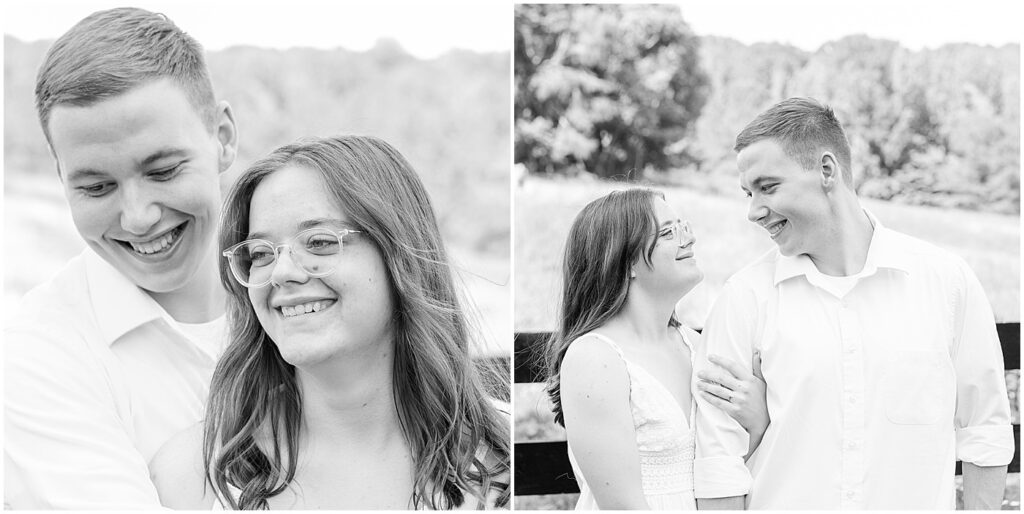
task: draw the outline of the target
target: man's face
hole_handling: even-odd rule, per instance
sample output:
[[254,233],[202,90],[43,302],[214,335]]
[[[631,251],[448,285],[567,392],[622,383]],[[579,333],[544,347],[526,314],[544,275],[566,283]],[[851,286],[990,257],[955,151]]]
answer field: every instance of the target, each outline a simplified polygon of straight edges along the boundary
[[823,246],[831,239],[826,236],[834,225],[820,171],[804,169],[798,162],[786,155],[781,145],[772,140],[765,139],[752,144],[740,151],[737,157],[741,187],[750,199],[748,219],[767,230],[772,240],[777,244],[782,255],[791,256],[806,254],[815,257],[819,255]]
[[173,292],[188,285],[212,252],[211,243],[218,224],[221,199],[218,177],[230,164],[215,133],[206,127],[182,90],[169,79],[161,79],[135,88],[123,94],[86,107],[59,105],[52,110],[49,126],[53,151],[56,157],[75,225],[87,244],[108,262],[143,289],[158,293]]

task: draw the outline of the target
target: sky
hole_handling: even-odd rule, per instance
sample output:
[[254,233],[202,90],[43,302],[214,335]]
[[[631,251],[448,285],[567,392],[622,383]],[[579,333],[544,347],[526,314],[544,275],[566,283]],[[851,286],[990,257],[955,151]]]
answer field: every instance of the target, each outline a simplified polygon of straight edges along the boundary
[[301,46],[327,49],[341,47],[355,52],[370,49],[381,38],[395,39],[411,54],[421,58],[433,58],[453,48],[481,51],[511,51],[513,4],[502,2],[444,3],[438,2],[376,2],[368,3],[291,0],[270,2],[246,2],[218,0],[196,1],[134,0],[107,1],[87,0],[58,2],[44,1],[4,1],[3,32],[25,41],[56,38],[89,13],[106,8],[129,5],[163,13],[202,43],[207,50],[218,50],[238,44],[277,48]]
[[[512,44],[512,2],[490,0],[462,3],[392,1],[371,3],[307,1],[274,2],[226,0],[188,1],[146,0],[4,1],[3,31],[26,41],[56,38],[89,12],[126,3],[165,13],[212,51],[239,44],[278,48],[301,46],[361,51],[371,48],[379,38],[396,39],[409,53],[421,58],[433,58],[453,48],[481,51],[510,51]],[[998,45],[1020,41],[1021,21],[1024,17],[1023,3],[1015,0],[960,0],[956,2],[929,0],[679,0],[684,18],[699,35],[728,36],[747,44],[772,41],[790,44],[812,52],[826,42],[857,33],[894,40],[913,51],[954,41]]]
[[1024,17],[1024,11],[1019,0],[962,0],[956,1],[924,0],[680,0],[679,4],[684,18],[698,35],[726,36],[747,44],[758,42],[774,42],[787,43],[807,51],[816,51],[823,43],[854,34],[866,34],[872,37],[894,40],[910,50],[933,48],[952,42],[965,42],[997,46],[1013,42],[1020,43]]

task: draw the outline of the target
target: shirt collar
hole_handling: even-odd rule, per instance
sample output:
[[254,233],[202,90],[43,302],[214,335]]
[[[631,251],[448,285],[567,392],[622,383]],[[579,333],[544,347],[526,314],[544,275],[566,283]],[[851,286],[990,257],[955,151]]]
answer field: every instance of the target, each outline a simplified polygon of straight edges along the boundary
[[144,324],[161,318],[170,319],[168,315],[159,304],[141,289],[92,250],[88,248],[84,251],[86,274],[89,291],[89,298],[101,333],[109,345],[130,331]]
[[[879,269],[893,269],[909,274],[911,268],[909,260],[905,253],[900,251],[900,245],[896,237],[896,233],[882,225],[875,215],[868,210],[863,210],[873,224],[874,228],[863,270],[857,276],[869,276],[875,273]],[[806,254],[794,256],[784,256],[780,254],[777,261],[774,278],[774,282],[776,286],[787,279],[802,275],[812,278],[822,274]]]

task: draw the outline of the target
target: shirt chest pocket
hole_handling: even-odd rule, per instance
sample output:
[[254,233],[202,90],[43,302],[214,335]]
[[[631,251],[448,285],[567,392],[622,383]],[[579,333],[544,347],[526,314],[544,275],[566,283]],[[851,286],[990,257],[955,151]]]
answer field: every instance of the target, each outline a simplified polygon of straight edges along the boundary
[[952,420],[955,403],[955,377],[948,353],[942,350],[924,349],[907,349],[895,351],[887,363],[881,386],[881,395],[887,419],[894,424],[915,425],[930,425],[944,420]]

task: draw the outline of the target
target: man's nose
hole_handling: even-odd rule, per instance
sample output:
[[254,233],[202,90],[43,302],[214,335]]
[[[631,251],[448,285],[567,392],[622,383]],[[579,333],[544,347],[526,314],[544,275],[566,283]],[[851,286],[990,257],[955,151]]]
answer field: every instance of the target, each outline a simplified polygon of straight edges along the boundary
[[134,235],[146,235],[159,221],[161,217],[161,208],[148,191],[133,184],[123,184],[121,188],[121,228]]
[[762,201],[756,196],[751,196],[747,217],[749,221],[756,223],[766,217],[769,211]]

